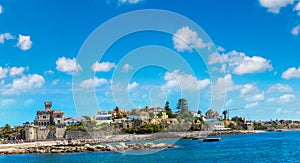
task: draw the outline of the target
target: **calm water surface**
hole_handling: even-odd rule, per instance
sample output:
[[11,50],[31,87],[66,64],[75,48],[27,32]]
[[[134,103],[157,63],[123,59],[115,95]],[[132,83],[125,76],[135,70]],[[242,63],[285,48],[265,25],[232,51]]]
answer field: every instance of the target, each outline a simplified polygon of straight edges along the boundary
[[136,162],[300,162],[300,131],[292,131],[288,132],[275,132],[254,134],[242,135],[222,136],[222,142],[207,142],[205,143],[198,140],[181,140],[176,143],[180,148],[162,150],[162,151],[146,155],[128,155],[116,152],[102,152],[63,154],[44,154],[4,155],[0,156],[0,162],[53,162],[57,163],[64,162]]

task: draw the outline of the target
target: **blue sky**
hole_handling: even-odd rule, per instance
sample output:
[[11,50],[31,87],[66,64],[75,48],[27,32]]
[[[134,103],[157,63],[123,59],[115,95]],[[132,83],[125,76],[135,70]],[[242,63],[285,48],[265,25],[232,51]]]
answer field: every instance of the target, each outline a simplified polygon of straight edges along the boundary
[[[113,109],[116,104],[111,92],[111,84],[114,73],[121,72],[127,74],[134,70],[134,63],[121,62],[126,55],[140,47],[148,45],[158,45],[172,50],[163,52],[158,56],[151,54],[159,51],[141,51],[140,53],[162,59],[169,53],[175,52],[189,64],[194,73],[182,70],[173,63],[174,68],[167,70],[161,67],[149,66],[138,70],[129,81],[127,88],[120,86],[117,90],[129,90],[129,95],[134,106],[141,107],[161,104],[166,100],[170,101],[171,107],[175,110],[176,102],[181,96],[177,82],[181,82],[181,88],[189,91],[198,86],[200,104],[194,110],[201,109],[203,113],[210,107],[212,88],[218,88],[218,84],[226,81],[226,97],[223,108],[212,108],[219,111],[231,108],[242,107],[247,109],[233,111],[230,115],[238,115],[257,120],[282,119],[299,119],[300,113],[300,89],[298,85],[300,79],[299,56],[300,30],[300,2],[295,0],[233,0],[225,1],[215,0],[211,1],[155,0],[103,0],[81,1],[35,1],[31,0],[21,1],[1,0],[0,6],[0,126],[6,123],[15,124],[21,124],[27,121],[33,121],[37,109],[43,109],[43,101],[52,101],[55,109],[63,110],[67,116],[77,116],[78,109],[74,106],[73,91],[88,91],[95,87],[95,96],[99,108],[91,108],[89,101],[81,101],[92,111]],[[200,58],[195,49],[208,48],[202,34],[191,26],[187,25],[174,29],[170,26],[171,34],[149,31],[134,33],[126,36],[114,43],[97,63],[87,68],[95,74],[95,79],[87,79],[78,83],[82,90],[75,90],[72,86],[72,75],[83,72],[86,68],[82,66],[78,60],[77,55],[84,42],[97,27],[114,17],[124,13],[143,9],[158,9],[171,11],[187,17],[196,23],[203,29],[213,42],[219,53],[207,54],[208,59],[206,63]],[[220,83],[210,81],[210,77],[207,71],[207,67],[216,64],[224,64],[224,76],[219,78]],[[111,29],[112,34],[124,27],[120,26]],[[139,21],[128,21],[128,25],[134,25]],[[185,41],[176,40],[175,36],[179,37]],[[189,83],[196,80],[197,86]],[[131,109],[124,105],[120,109]]]

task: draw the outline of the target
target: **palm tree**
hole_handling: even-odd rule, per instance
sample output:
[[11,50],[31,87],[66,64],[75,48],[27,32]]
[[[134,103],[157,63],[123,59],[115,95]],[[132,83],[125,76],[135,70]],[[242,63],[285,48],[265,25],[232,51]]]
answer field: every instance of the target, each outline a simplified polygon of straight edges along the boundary
[[228,114],[227,110],[225,110],[221,113],[224,115],[224,120],[226,120],[227,116],[227,112]]

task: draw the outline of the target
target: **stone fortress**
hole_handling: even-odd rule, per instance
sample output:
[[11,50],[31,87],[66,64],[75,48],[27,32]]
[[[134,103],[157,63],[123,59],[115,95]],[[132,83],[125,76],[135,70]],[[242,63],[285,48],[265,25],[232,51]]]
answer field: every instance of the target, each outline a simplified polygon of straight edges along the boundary
[[36,117],[33,123],[27,123],[24,125],[25,129],[25,139],[28,140],[33,140],[52,139],[58,139],[63,138],[65,137],[66,127],[64,120],[64,114],[62,111],[58,110],[53,110],[52,107],[52,102],[44,102],[45,108],[45,110],[38,110],[36,116]]

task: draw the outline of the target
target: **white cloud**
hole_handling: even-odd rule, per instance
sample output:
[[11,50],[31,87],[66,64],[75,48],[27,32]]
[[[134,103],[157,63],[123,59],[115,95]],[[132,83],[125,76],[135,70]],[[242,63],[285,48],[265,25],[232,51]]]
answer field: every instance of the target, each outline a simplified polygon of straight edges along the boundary
[[125,64],[122,68],[124,72],[127,72],[133,69],[133,67],[129,64]]
[[300,3],[299,1],[295,7],[294,7],[293,11],[294,11],[298,12],[298,16],[300,16]]
[[217,92],[221,93],[225,93],[224,91],[226,90],[226,93],[233,91],[241,89],[243,87],[240,85],[236,85],[232,79],[232,75],[230,74],[226,74],[224,78],[219,78],[218,77],[217,82],[214,88],[216,91]]
[[9,70],[6,68],[0,67],[0,79],[6,78],[7,76],[7,74]]
[[130,91],[138,87],[140,85],[138,83],[134,81],[133,83],[129,83],[127,89],[128,87],[128,91]]
[[58,60],[56,62],[56,69],[59,71],[64,72],[70,74],[76,73],[82,70],[81,66],[78,64],[76,59],[75,58],[71,59],[64,57],[60,57],[62,58],[58,58]]
[[271,98],[267,99],[267,102],[274,103],[284,104],[288,104],[296,101],[297,99],[295,95],[293,94],[285,94],[283,95],[278,98]]
[[54,79],[56,80],[53,80],[51,84],[53,85],[57,85],[58,84],[60,80],[58,79]]
[[45,82],[45,79],[41,76],[37,74],[29,74],[28,76],[24,75],[20,78],[17,78],[12,81],[12,83],[5,85],[1,87],[0,88],[1,91],[0,91],[2,95],[17,95],[21,93],[22,92],[26,92],[31,91],[38,88],[42,87]]
[[273,70],[273,66],[269,63],[272,61],[266,59],[259,56],[255,56],[251,57],[247,56],[246,54],[242,52],[238,52],[234,50],[220,56],[219,57],[217,53],[210,54],[208,64],[223,63],[227,72],[231,72],[238,75],[248,74],[259,73]]
[[210,65],[218,63],[223,63],[222,57],[217,53],[213,53],[209,55],[208,64]]
[[5,40],[15,39],[14,38],[10,33],[2,33],[4,34],[0,34],[0,43],[3,44],[4,44]]
[[27,67],[14,67],[10,68],[10,70],[9,75],[12,76],[22,75],[24,71],[30,69]]
[[294,3],[294,0],[259,0],[259,1],[261,5],[262,6],[268,9],[269,12],[276,13],[276,14],[279,13],[281,8],[286,7],[286,6]]
[[197,80],[197,78],[190,74],[186,74],[179,71],[179,70],[175,70],[172,72],[166,72],[164,76],[164,80],[167,82],[161,87],[164,89],[168,89],[179,88],[182,90],[195,90],[200,89],[198,90],[204,89],[209,86],[210,82],[210,80],[209,79]]
[[29,106],[33,106],[35,102],[34,99],[31,98],[24,101],[24,106],[29,107]]
[[30,40],[30,36],[24,36],[20,34],[19,35],[18,42],[16,46],[20,48],[20,49],[24,51],[29,50],[32,46],[32,41]]
[[82,88],[91,88],[98,87],[102,85],[107,84],[108,82],[107,80],[103,78],[99,78],[95,77],[94,79],[88,79],[81,82],[79,86]]
[[115,63],[106,62],[102,62],[100,63],[96,61],[91,67],[91,69],[95,72],[108,72],[112,70],[113,68],[117,68],[116,67]]
[[276,109],[275,114],[287,114],[289,112],[286,110],[284,110],[280,107]]
[[220,52],[225,52],[225,49],[223,47],[219,46],[218,45],[217,50]]
[[288,85],[283,84],[279,83],[272,85],[267,91],[268,93],[279,92],[293,92],[293,88]]
[[44,75],[53,75],[54,73],[54,71],[50,70],[46,70],[45,72],[44,70]]
[[257,102],[253,102],[255,103],[246,104],[244,108],[246,109],[250,108],[254,108],[258,107],[259,103]]
[[285,94],[281,96],[280,95],[280,99],[279,97],[281,103],[287,103],[285,104],[290,103],[296,101],[296,96],[292,94]]
[[290,68],[283,72],[281,77],[284,79],[288,79],[286,80],[293,78],[300,78],[300,68],[299,66],[297,70],[295,67],[291,67],[293,68]]
[[292,28],[294,29],[291,30],[291,34],[294,34],[292,35],[297,36],[299,33],[300,29],[300,25],[298,25]]
[[4,13],[3,12],[3,8],[1,4],[0,6],[0,14]]
[[13,99],[0,99],[0,108],[3,108],[11,106],[15,103],[15,100]]
[[193,48],[204,48],[208,46],[206,43],[204,43],[202,39],[198,37],[198,34],[194,31],[193,31],[187,26],[180,28],[173,36],[173,41],[174,47],[178,52],[182,52],[187,51],[191,52]]
[[265,93],[261,91],[253,84],[245,84],[241,90],[240,91],[240,97],[244,98],[245,101],[254,102],[263,101],[265,98]]
[[230,99],[226,101],[225,106],[226,107],[230,107],[233,103],[233,99]]

